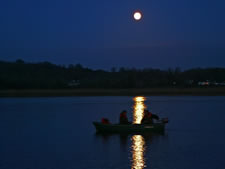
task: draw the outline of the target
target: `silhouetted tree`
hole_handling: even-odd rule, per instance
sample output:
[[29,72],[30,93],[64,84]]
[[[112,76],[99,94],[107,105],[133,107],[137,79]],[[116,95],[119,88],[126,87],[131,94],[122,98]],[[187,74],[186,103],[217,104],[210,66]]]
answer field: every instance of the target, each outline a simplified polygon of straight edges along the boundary
[[22,60],[18,60],[15,62],[8,62],[0,61],[0,89],[37,89],[68,88],[76,82],[80,84],[75,87],[86,88],[139,88],[162,87],[176,86],[177,87],[194,86],[198,85],[198,82],[205,81],[209,81],[213,83],[225,83],[225,68],[208,68],[204,69],[200,68],[190,69],[182,72],[179,68],[164,70],[148,68],[141,69],[131,68],[127,68],[121,67],[118,72],[114,67],[111,71],[99,70],[92,70],[84,67],[80,64],[71,64],[67,66],[61,66],[53,64],[49,62],[33,63],[27,63]]

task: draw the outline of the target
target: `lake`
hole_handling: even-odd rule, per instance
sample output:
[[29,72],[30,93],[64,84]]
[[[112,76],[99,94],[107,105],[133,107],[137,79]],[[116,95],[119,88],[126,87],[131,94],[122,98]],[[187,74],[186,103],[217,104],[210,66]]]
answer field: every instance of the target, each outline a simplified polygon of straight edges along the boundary
[[[157,169],[225,169],[225,97],[221,96],[202,97],[182,96],[151,96],[139,101],[133,97],[123,97],[119,96],[111,97],[100,97],[53,97],[21,98],[0,98],[0,169],[127,169],[132,168],[139,169],[144,168]],[[102,117],[108,118],[113,123],[118,122],[120,113],[123,109],[128,111],[128,117],[130,121],[144,109],[146,108],[162,117],[168,117],[169,121],[164,134],[124,135],[115,134],[111,135],[96,134],[92,121],[100,121]]]

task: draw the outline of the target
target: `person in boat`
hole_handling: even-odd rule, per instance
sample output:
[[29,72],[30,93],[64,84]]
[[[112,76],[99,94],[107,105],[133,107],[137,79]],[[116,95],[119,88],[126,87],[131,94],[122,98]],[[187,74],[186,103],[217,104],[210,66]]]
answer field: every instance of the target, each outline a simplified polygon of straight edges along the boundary
[[144,110],[144,116],[141,121],[141,124],[153,124],[153,119],[159,120],[159,117],[155,114],[154,114],[147,110]]
[[120,113],[120,117],[119,122],[121,124],[130,124],[130,122],[128,120],[127,116],[127,112],[128,111],[124,110]]
[[101,122],[103,123],[101,124],[110,124],[109,120],[106,118],[102,118]]

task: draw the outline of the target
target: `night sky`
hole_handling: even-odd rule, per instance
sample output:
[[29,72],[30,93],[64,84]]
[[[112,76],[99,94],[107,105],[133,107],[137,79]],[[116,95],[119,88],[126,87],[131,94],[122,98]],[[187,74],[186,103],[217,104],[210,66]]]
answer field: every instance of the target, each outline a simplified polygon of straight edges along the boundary
[[[29,62],[49,61],[58,64],[75,64],[79,63],[86,67],[93,68],[109,69],[112,67],[129,67],[144,68],[148,67],[165,69],[179,67],[183,69],[198,67],[225,67],[225,1],[221,0],[113,0],[0,0],[0,60],[14,61],[19,58]],[[133,11],[140,10],[143,15],[142,20],[137,22],[133,18]]]

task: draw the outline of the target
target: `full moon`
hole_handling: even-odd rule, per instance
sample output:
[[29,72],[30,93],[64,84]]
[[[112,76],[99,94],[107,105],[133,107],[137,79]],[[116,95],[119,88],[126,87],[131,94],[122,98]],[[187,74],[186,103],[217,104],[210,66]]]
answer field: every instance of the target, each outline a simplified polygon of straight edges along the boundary
[[142,18],[142,14],[139,12],[135,12],[133,16],[136,21],[137,19],[137,21],[141,19]]

